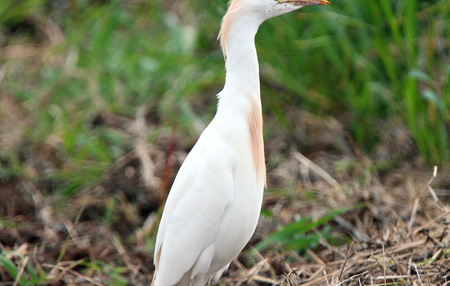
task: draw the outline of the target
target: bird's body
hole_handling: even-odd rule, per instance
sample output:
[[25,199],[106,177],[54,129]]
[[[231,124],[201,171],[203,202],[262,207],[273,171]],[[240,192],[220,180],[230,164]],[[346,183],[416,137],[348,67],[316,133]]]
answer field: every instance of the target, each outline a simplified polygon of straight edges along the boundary
[[[259,215],[263,186],[257,186],[256,180],[247,180],[245,176],[256,177],[250,164],[237,165],[233,163],[240,160],[241,152],[235,150],[238,138],[224,138],[220,128],[224,122],[220,120],[214,120],[204,132],[198,142],[189,154],[179,172],[183,177],[175,181],[170,195],[177,198],[167,203],[163,215],[170,215],[170,223],[162,221],[159,230],[163,236],[158,236],[157,245],[161,247],[161,255],[157,258],[158,268],[155,285],[188,285],[190,278],[196,277],[196,285],[204,285],[204,280],[215,274],[228,264],[242,249],[254,231]],[[158,284],[159,278],[164,276],[167,284]],[[177,283],[185,274],[184,283]],[[233,175],[240,170],[240,176]],[[248,146],[239,146],[244,150]],[[258,187],[261,191],[257,192]]]
[[204,131],[180,168],[168,197],[158,231],[155,249],[155,270],[153,286],[187,285],[202,286],[213,276],[217,279],[244,247],[254,232],[260,213],[265,182],[265,170],[258,60],[254,40],[258,27],[265,19],[298,9],[308,2],[315,4],[323,4],[327,1],[304,0],[300,6],[278,0],[233,0],[223,21],[221,31],[219,35],[226,60],[226,76],[224,89],[219,94],[219,102],[217,112],[213,120]]

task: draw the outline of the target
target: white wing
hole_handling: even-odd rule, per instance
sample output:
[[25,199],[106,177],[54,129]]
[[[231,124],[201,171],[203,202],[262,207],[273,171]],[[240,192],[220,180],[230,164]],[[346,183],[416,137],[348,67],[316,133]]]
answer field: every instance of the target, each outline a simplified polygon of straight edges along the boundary
[[[158,232],[155,251],[156,278],[155,286],[176,284],[185,274],[191,270],[204,250],[215,240],[226,208],[233,200],[233,176],[230,161],[230,150],[224,142],[217,142],[217,137],[206,130],[186,159],[177,176],[168,198]],[[209,265],[199,267],[205,267],[204,274],[208,271]],[[201,264],[205,264],[204,254]],[[195,271],[199,271],[197,264]],[[211,141],[216,141],[213,146]]]

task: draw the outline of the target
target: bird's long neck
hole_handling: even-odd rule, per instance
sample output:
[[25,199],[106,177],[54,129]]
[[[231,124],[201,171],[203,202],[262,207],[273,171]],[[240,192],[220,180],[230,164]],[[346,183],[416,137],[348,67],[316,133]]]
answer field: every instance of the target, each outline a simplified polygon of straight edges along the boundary
[[236,107],[237,103],[244,110],[252,101],[260,105],[260,94],[259,67],[254,39],[258,28],[261,22],[256,19],[230,14],[230,11],[224,18],[220,35],[224,55],[226,59],[226,75],[224,88],[220,95],[219,109],[231,105]]
[[217,114],[224,113],[230,116],[244,116],[251,151],[256,174],[259,182],[265,183],[265,171],[262,116],[260,93],[259,68],[255,44],[254,39],[259,26],[263,20],[229,13],[224,18],[220,35],[222,47],[226,58],[226,75],[224,88],[220,94],[220,97]]

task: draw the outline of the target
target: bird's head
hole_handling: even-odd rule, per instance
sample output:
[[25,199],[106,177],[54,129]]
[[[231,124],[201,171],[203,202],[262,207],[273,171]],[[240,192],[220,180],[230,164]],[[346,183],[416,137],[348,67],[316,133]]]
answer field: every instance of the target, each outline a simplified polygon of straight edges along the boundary
[[318,5],[326,5],[330,3],[326,0],[231,0],[230,3],[230,9],[227,11],[229,12],[237,8],[241,9],[246,10],[247,13],[251,13],[255,15],[259,14],[262,18],[266,19],[290,12],[296,10],[305,6]]
[[223,20],[219,37],[225,55],[226,54],[224,42],[231,22],[235,20],[236,16],[247,17],[253,19],[261,24],[264,20],[290,12],[301,8],[305,6],[320,5],[324,5],[331,4],[326,0],[231,0],[228,10]]
[[266,19],[287,13],[301,8],[305,6],[320,5],[324,5],[331,4],[326,0],[233,0],[235,1],[242,2],[242,4],[258,11]]

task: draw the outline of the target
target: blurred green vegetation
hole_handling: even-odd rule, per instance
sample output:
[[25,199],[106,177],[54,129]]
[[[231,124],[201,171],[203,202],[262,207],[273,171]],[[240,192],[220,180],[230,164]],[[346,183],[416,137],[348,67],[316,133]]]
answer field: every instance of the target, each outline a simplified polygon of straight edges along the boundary
[[267,92],[263,95],[280,101],[277,105],[288,104],[339,117],[347,123],[356,141],[368,152],[378,143],[380,121],[399,118],[407,124],[421,154],[429,164],[439,164],[449,161],[449,130],[450,66],[449,61],[450,5],[449,1],[351,1],[335,1],[329,6],[298,14],[272,20],[260,31],[260,59],[269,63],[272,73],[263,75],[263,79],[273,83],[287,91],[288,96]]
[[[40,266],[36,272],[33,268],[29,262],[29,257],[25,257],[18,252],[3,253],[3,250],[0,250],[0,264],[8,273],[12,277],[17,281],[16,285],[25,286],[30,286],[34,285],[45,284],[46,280],[46,275]],[[18,269],[15,264],[10,258],[17,258],[22,260],[22,269]]]
[[[317,219],[313,219],[312,216],[301,218],[294,222],[283,227],[279,230],[256,245],[255,250],[260,251],[272,245],[278,245],[282,249],[304,251],[309,248],[316,248],[319,244],[320,239],[326,239],[327,241],[331,241],[335,240],[330,232],[330,226],[326,225],[337,216],[347,211],[343,209],[335,209],[328,214],[322,215]],[[316,233],[309,233],[315,229]],[[323,228],[319,232],[319,228]]]
[[[120,114],[133,118],[141,106],[149,106],[159,122],[147,140],[152,141],[160,134],[169,134],[172,125],[176,123],[186,140],[194,142],[198,134],[198,121],[206,125],[215,113],[215,96],[222,88],[224,77],[223,57],[216,41],[221,19],[226,10],[226,1],[178,1],[171,2],[154,0],[104,1],[72,0],[5,0],[0,2],[0,44],[4,53],[1,57],[1,93],[11,95],[22,107],[28,121],[24,131],[27,148],[38,152],[46,142],[57,146],[56,167],[59,159],[65,161],[64,167],[44,175],[61,180],[60,190],[70,194],[84,184],[99,177],[116,160],[134,148],[132,137],[124,133],[106,128],[95,128],[92,123],[100,113]],[[256,39],[261,66],[263,107],[266,115],[275,117],[283,128],[289,130],[293,127],[283,112],[286,106],[305,109],[318,114],[335,116],[344,123],[359,146],[368,153],[379,143],[381,122],[399,120],[408,126],[417,148],[428,164],[444,164],[450,161],[449,135],[450,63],[450,1],[398,0],[353,1],[341,0],[327,6],[309,7],[268,21],[261,27]],[[1,168],[0,176],[26,172],[20,165],[20,161],[8,152],[0,150],[1,156],[11,158],[7,168]],[[20,46],[31,48],[31,55],[10,56],[5,52]],[[1,130],[0,137],[10,131]]]

